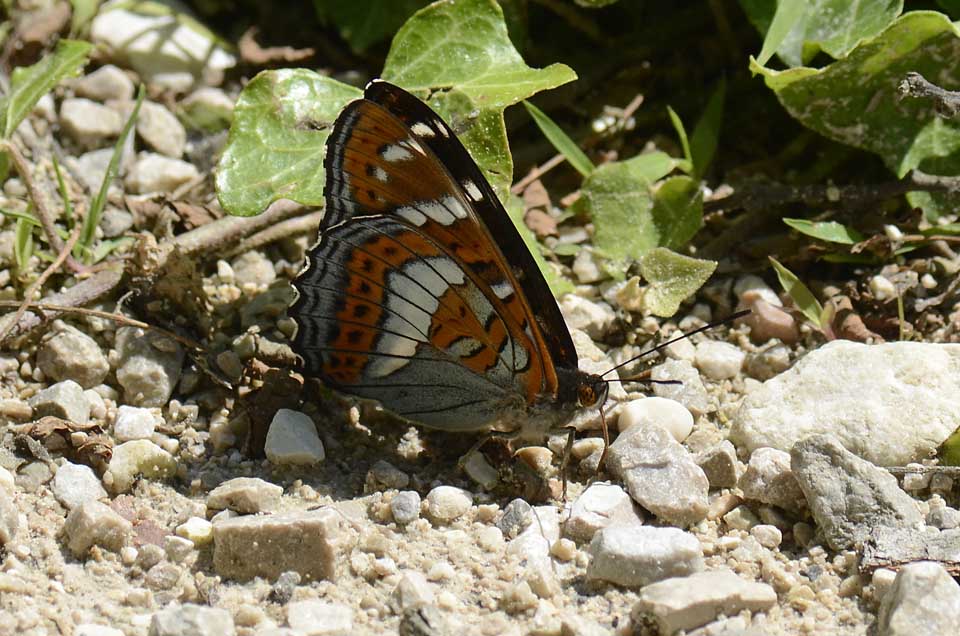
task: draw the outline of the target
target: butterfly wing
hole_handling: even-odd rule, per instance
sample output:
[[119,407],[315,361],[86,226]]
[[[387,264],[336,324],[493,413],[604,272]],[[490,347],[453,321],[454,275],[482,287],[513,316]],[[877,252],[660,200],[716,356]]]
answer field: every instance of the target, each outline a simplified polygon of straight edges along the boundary
[[[446,124],[418,99],[382,81],[370,84],[364,98],[348,105],[333,126],[326,150],[326,207],[319,244],[310,251],[307,268],[294,283],[300,295],[290,311],[299,324],[293,347],[303,356],[306,370],[341,390],[377,400],[396,413],[425,424],[467,430],[483,428],[517,397],[530,404],[539,394],[557,391],[556,360],[576,365],[576,355],[557,306],[519,235],[472,159]],[[496,241],[502,244],[517,268],[510,267]],[[530,303],[545,311],[536,321]]]

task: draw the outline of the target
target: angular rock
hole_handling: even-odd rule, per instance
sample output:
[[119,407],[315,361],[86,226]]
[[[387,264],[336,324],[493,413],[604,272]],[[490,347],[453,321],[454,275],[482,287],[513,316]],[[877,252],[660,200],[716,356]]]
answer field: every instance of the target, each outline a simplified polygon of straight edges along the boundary
[[187,114],[191,123],[199,128],[215,132],[227,128],[231,122],[234,108],[234,100],[220,89],[209,87],[200,87],[182,100],[181,105]]
[[124,71],[113,65],[108,64],[81,78],[74,80],[71,85],[78,96],[101,102],[105,102],[109,100],[116,100],[120,101],[133,99],[134,84]]
[[731,379],[738,375],[743,365],[746,355],[740,348],[730,343],[711,340],[705,340],[696,346],[695,366],[707,377],[716,380]]
[[116,372],[117,380],[124,389],[124,398],[127,403],[138,406],[151,407],[161,407],[166,405],[179,379],[185,354],[179,344],[168,338],[133,327],[118,328],[116,339],[116,348],[119,353],[119,362]]
[[116,552],[126,545],[133,529],[132,524],[108,506],[98,501],[87,501],[72,510],[68,516],[64,525],[64,531],[68,540],[67,544],[72,553],[79,558],[85,556],[89,549],[94,545]]
[[167,479],[177,474],[178,462],[170,453],[148,440],[135,440],[126,442],[114,447],[113,454],[104,477],[105,484],[115,493],[127,492],[133,485],[138,475],[151,479]]
[[620,435],[610,447],[606,464],[611,473],[623,481],[631,497],[643,507],[668,523],[684,526],[696,523],[705,518],[708,510],[707,497],[709,486],[706,476],[687,451],[664,429],[656,425],[649,424],[632,428]]
[[627,587],[638,587],[672,577],[683,576],[702,571],[704,567],[703,553],[699,541],[691,534],[676,528],[660,528],[645,526],[612,526],[599,531],[592,540],[589,548],[592,558],[586,572],[588,579],[603,580]]
[[148,636],[234,636],[236,633],[233,619],[228,611],[223,609],[189,604],[181,606],[170,606],[153,614],[149,629]]
[[113,432],[115,440],[121,443],[134,440],[149,439],[153,434],[157,425],[157,417],[148,409],[141,407],[135,407],[127,405],[123,405],[118,408],[113,427]]
[[881,527],[906,528],[922,527],[923,519],[914,500],[900,488],[894,476],[846,450],[836,438],[828,435],[816,435],[797,442],[791,452],[791,463],[794,474],[806,498],[812,514],[830,547],[838,551],[861,546],[874,529]]
[[412,570],[408,570],[403,572],[399,581],[392,594],[392,599],[397,608],[401,611],[416,607],[421,607],[433,604],[435,599],[435,594],[433,587],[422,573]]
[[231,263],[234,272],[236,285],[242,288],[247,285],[251,286],[257,289],[265,289],[277,278],[276,270],[272,261],[259,251],[249,251],[235,258]]
[[5,546],[14,538],[19,526],[19,511],[15,503],[11,494],[5,489],[0,489],[0,546]]
[[238,477],[223,482],[210,492],[207,498],[207,508],[213,510],[229,509],[242,514],[249,514],[274,511],[279,507],[283,488],[259,478],[245,477]]
[[730,488],[736,486],[738,481],[738,464],[735,447],[728,440],[724,440],[715,446],[699,453],[695,457],[695,462],[704,471],[711,488]]
[[68,98],[62,101],[60,112],[60,123],[66,133],[85,148],[96,148],[106,144],[108,139],[119,135],[123,128],[124,122],[120,115],[112,109],[85,98]]
[[585,332],[592,338],[598,340],[603,337],[612,326],[616,318],[615,314],[608,304],[595,302],[575,294],[566,294],[560,302],[560,308],[563,314],[565,321],[570,328],[579,329]]
[[144,101],[141,105],[136,126],[137,132],[147,145],[163,155],[174,158],[179,159],[183,154],[186,143],[186,132],[184,127],[177,118],[163,105],[148,101]]
[[926,560],[939,562],[953,571],[960,571],[960,529],[950,529],[937,532],[929,528],[919,531],[914,528],[879,527],[873,530],[869,539],[864,545],[860,562],[861,570],[868,571],[880,568],[896,567],[913,562]]
[[467,491],[457,487],[441,485],[432,489],[426,496],[427,514],[432,521],[443,524],[452,522],[466,514],[473,505],[473,496]]
[[50,415],[79,424],[85,424],[89,421],[90,405],[84,394],[83,388],[73,380],[63,380],[41,391],[29,399],[28,404],[33,408],[33,418],[39,418]]
[[175,529],[176,535],[189,540],[196,546],[203,546],[213,542],[213,524],[205,519],[193,515]]
[[941,565],[931,562],[918,562],[905,565],[897,575],[892,586],[883,599],[878,617],[878,636],[914,636],[920,634],[945,634],[955,633],[960,622],[960,586]]
[[124,182],[132,192],[141,194],[161,192],[168,193],[173,191],[180,186],[197,178],[199,173],[196,167],[188,162],[154,153],[146,152],[141,152],[125,177]]
[[73,633],[74,636],[126,636],[118,629],[103,625],[87,623],[77,625]]
[[522,561],[528,568],[551,567],[550,551],[551,547],[560,537],[560,523],[559,510],[552,506],[538,506],[533,509],[534,520],[517,536],[508,542],[505,552],[509,555],[521,557]]
[[325,457],[324,448],[313,422],[310,417],[301,412],[288,409],[279,409],[274,416],[267,434],[265,445],[265,454],[272,463],[282,465],[310,465],[323,461]]
[[511,539],[515,538],[529,526],[535,519],[533,508],[528,502],[521,498],[517,498],[508,503],[496,524],[501,531],[504,537]]
[[770,585],[744,580],[728,568],[714,571],[696,573],[689,576],[662,580],[644,587],[639,594],[639,599],[631,611],[633,626],[644,625],[656,626],[661,634],[672,634],[680,630],[690,630],[715,620],[721,615],[733,616],[744,610],[754,613],[766,611],[777,604],[777,594]]
[[287,622],[296,633],[305,636],[350,636],[353,632],[353,609],[346,605],[312,599],[301,601],[292,602],[287,605]]
[[89,466],[66,462],[59,467],[53,480],[52,491],[57,500],[70,511],[88,501],[96,501],[107,497],[107,492],[103,487],[99,478]]
[[[696,417],[717,410],[707,392],[699,373],[689,360],[669,360],[651,369],[651,379],[662,383],[654,384],[653,390],[656,395],[674,400],[682,404]],[[677,381],[681,384],[663,384],[664,381]]]
[[55,332],[44,339],[37,353],[37,364],[47,377],[55,381],[72,380],[85,389],[91,388],[103,382],[110,368],[106,356],[95,340],[75,327],[61,323]]
[[800,487],[791,467],[791,457],[788,453],[772,448],[759,448],[752,453],[745,471],[738,481],[738,485],[743,491],[745,497],[765,503],[778,506],[786,510],[796,511],[805,508],[804,492]]
[[340,529],[341,516],[331,508],[305,512],[237,517],[214,523],[214,568],[219,575],[225,578],[243,581],[259,576],[273,580],[286,571],[297,572],[306,580],[334,579],[336,574],[336,555],[341,541],[345,540]]
[[642,515],[638,511],[629,495],[619,486],[604,482],[594,482],[574,502],[563,525],[564,534],[578,542],[589,542],[598,531],[607,527],[620,524],[636,526],[643,523]]
[[752,450],[767,446],[786,451],[803,438],[820,433],[834,434],[845,447],[864,459],[881,466],[904,465],[928,457],[955,429],[960,417],[960,344],[938,344],[907,342],[867,345],[844,340],[835,340],[809,353],[789,370],[769,380],[746,396],[734,420],[730,438],[735,445]]

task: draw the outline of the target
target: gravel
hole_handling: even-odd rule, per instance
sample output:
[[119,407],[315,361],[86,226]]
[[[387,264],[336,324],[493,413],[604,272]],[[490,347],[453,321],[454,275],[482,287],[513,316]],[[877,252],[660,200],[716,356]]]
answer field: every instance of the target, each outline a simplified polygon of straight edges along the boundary
[[586,572],[589,579],[608,581],[626,587],[638,587],[671,577],[682,576],[703,570],[705,566],[701,545],[694,535],[675,528],[659,528],[636,525],[618,525],[600,530],[593,538],[589,547],[591,561]]
[[325,451],[313,421],[303,413],[289,409],[279,409],[273,418],[266,438],[265,447],[266,456],[272,463],[280,465],[309,465],[321,462],[325,459]]

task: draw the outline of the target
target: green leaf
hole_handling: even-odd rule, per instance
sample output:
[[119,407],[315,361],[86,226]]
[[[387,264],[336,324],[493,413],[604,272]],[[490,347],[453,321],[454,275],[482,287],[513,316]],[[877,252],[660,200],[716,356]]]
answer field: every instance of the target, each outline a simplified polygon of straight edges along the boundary
[[960,428],[951,434],[943,443],[938,451],[938,455],[941,465],[950,466],[960,466]]
[[568,135],[540,109],[528,101],[524,100],[523,104],[544,135],[551,143],[582,176],[587,177],[596,168],[586,155]]
[[821,51],[836,59],[843,58],[861,42],[875,36],[889,26],[903,10],[903,0],[879,0],[868,2],[860,0],[794,0],[775,2],[771,0],[740,0],[741,5],[756,28],[766,36],[758,61],[765,65],[774,52],[789,66],[799,66],[810,61]]
[[305,205],[318,206],[323,202],[322,192],[324,183],[323,154],[330,126],[345,105],[362,94],[360,90],[304,69],[285,69],[262,72],[247,84],[238,98],[227,143],[216,172],[215,183],[221,206],[230,214],[248,216],[260,213],[272,202],[281,198],[291,199]]
[[355,52],[362,52],[390,37],[414,12],[427,4],[429,0],[314,0],[314,7],[322,19],[330,19],[336,26],[340,34],[350,45]]
[[713,159],[718,143],[723,117],[726,88],[726,81],[722,79],[711,96],[703,113],[695,126],[690,142],[690,153],[693,166],[693,177],[698,180],[702,178]]
[[960,235],[960,223],[951,223],[943,225],[939,225],[921,230],[921,234],[925,236],[946,235]]
[[696,292],[709,278],[717,266],[717,262],[683,256],[665,248],[655,248],[644,255],[640,260],[641,275],[648,284],[643,293],[643,304],[645,309],[656,316],[669,317],[676,313],[682,301]]
[[580,252],[583,248],[582,245],[573,243],[558,243],[552,250],[553,254],[557,256],[574,256]]
[[14,251],[15,260],[20,271],[27,269],[28,262],[33,253],[33,232],[34,224],[26,219],[21,218],[17,220],[15,232]]
[[64,209],[63,217],[67,224],[67,226],[72,228],[74,221],[74,213],[71,200],[64,181],[56,154],[51,154],[51,158],[57,181],[59,194],[60,194]]
[[553,64],[543,69],[528,67],[509,39],[502,11],[494,0],[459,0],[455,2],[437,2],[414,14],[395,35],[381,77],[401,86],[423,98],[453,127],[500,197],[504,202],[514,173],[503,118],[503,109],[543,90],[553,88],[574,80],[577,74],[564,64]]
[[681,143],[682,148],[684,155],[683,161],[678,161],[677,166],[680,170],[691,174],[693,170],[693,159],[688,137],[685,128],[679,115],[674,111],[672,107],[667,106],[668,115]]
[[91,43],[76,41],[60,40],[54,51],[32,66],[16,68],[12,74],[9,94],[1,101],[2,107],[0,119],[3,138],[8,139],[27,115],[31,112],[41,97],[50,91],[59,81],[76,73],[87,63],[89,53],[92,48]]
[[523,201],[518,197],[512,196],[505,207],[510,217],[552,291],[556,297],[560,296],[575,289],[573,283],[562,276],[554,266],[546,261],[543,255],[541,247],[532,231],[523,223],[524,209]]
[[837,222],[813,222],[805,219],[783,218],[783,222],[787,225],[803,234],[828,242],[850,245],[863,241],[865,237],[854,229]]
[[576,207],[579,212],[587,214],[594,223],[594,246],[611,258],[610,275],[622,277],[628,263],[656,247],[677,247],[685,243],[699,226],[702,213],[702,198],[696,183],[687,177],[680,177],[657,183],[676,167],[676,161],[661,151],[637,156],[629,160],[601,165],[584,181]]
[[823,312],[823,307],[806,285],[801,282],[797,277],[773,257],[769,255],[769,259],[774,267],[781,285],[803,315],[819,328],[820,324],[820,318]]
[[70,0],[72,9],[70,33],[71,37],[76,37],[88,24],[97,14],[101,0]]
[[120,160],[126,140],[134,126],[136,122],[142,102],[145,96],[145,86],[141,84],[130,116],[116,142],[106,171],[97,194],[91,202],[89,211],[84,219],[80,235],[75,247],[75,253],[81,255],[88,252],[93,243],[96,231],[105,208],[109,188],[117,174]]

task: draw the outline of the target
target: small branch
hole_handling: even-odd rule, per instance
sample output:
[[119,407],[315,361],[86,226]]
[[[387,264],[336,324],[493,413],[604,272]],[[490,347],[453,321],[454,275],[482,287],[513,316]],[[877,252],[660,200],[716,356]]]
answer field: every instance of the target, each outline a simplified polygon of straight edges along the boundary
[[902,97],[923,98],[930,98],[933,102],[935,111],[940,115],[947,118],[952,118],[960,114],[960,92],[946,90],[926,80],[921,74],[910,71],[898,85],[898,89]]
[[[9,141],[4,141],[1,148],[8,153],[34,204],[36,212],[52,250],[62,254],[64,244],[57,232],[54,223],[54,217],[49,208],[46,196],[33,180],[30,167],[16,145]],[[69,269],[75,273],[85,271],[85,266],[75,261],[71,255],[67,253],[65,260]]]
[[561,154],[556,154],[543,164],[535,167],[525,176],[511,187],[511,193],[520,196],[526,188],[533,182],[563,162],[566,158]]
[[302,211],[305,207],[292,201],[282,199],[273,203],[261,214],[251,217],[240,217],[228,216],[179,235],[170,241],[172,247],[178,247],[181,254],[210,253],[218,252],[250,235],[276,224]]
[[885,470],[895,476],[901,476],[909,474],[942,474],[954,478],[960,477],[960,466],[908,466],[886,467]]
[[324,213],[322,209],[309,214],[288,219],[273,225],[245,239],[225,254],[226,257],[231,257],[244,252],[264,246],[286,237],[311,232],[316,232]]

